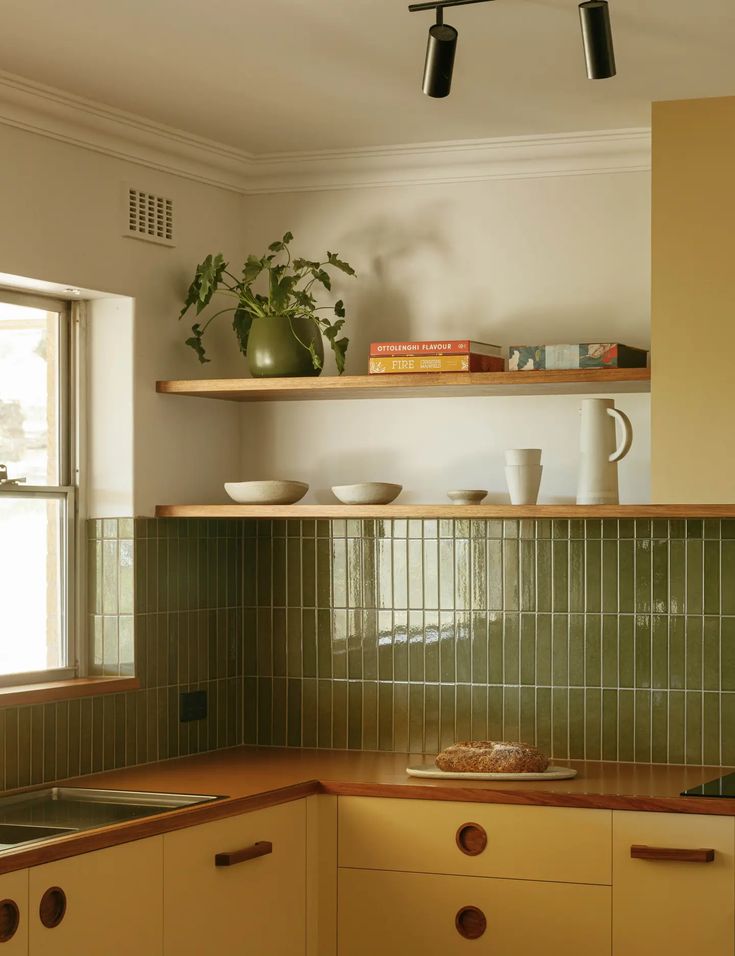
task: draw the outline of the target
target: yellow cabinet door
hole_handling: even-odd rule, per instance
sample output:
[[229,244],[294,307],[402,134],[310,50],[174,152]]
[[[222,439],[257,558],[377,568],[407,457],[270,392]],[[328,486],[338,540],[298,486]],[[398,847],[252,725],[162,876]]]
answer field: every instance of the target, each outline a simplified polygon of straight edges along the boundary
[[[477,804],[438,801],[359,797],[339,797],[339,864],[346,867],[561,882],[610,884],[612,815],[608,810]],[[461,847],[467,833],[483,842]]]
[[5,956],[27,956],[28,952],[28,870],[21,870],[0,876],[0,947],[0,955]]
[[[212,956],[216,954],[251,954],[255,956],[304,956],[306,943],[306,809],[304,799],[164,835],[164,953],[168,956]],[[256,843],[272,843],[272,852],[237,862],[238,856],[246,856]],[[216,854],[233,854],[233,865],[215,866]]]
[[156,956],[162,952],[162,837],[155,837],[89,853],[32,868],[29,872],[29,953],[33,956],[148,956]]
[[339,956],[470,956],[481,953],[485,956],[570,956],[610,956],[611,888],[602,886],[345,869],[339,871],[338,924]]
[[[616,956],[652,956],[659,953],[669,956],[731,956],[735,950],[735,872],[733,860],[735,849],[735,821],[731,818],[698,815],[615,811],[613,819],[613,951]],[[715,850],[712,862],[688,862],[632,858],[631,847],[647,847],[634,853],[656,856],[659,850]]]

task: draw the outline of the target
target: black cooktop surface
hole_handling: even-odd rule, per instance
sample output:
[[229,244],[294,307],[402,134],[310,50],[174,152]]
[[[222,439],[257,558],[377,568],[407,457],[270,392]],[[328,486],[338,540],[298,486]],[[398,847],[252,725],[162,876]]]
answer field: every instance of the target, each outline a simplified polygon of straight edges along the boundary
[[731,773],[722,777],[702,784],[682,792],[681,796],[714,797],[735,798],[735,773]]

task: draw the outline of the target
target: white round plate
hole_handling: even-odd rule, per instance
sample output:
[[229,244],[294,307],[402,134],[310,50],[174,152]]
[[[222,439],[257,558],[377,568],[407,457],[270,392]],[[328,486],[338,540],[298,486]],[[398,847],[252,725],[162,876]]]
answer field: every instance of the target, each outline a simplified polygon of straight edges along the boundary
[[493,772],[489,773],[475,772],[457,772],[443,771],[436,767],[426,766],[408,767],[406,771],[409,776],[437,779],[456,779],[492,781],[510,780],[515,781],[554,780],[570,779],[576,777],[577,771],[571,768],[560,767],[551,765],[544,772]]
[[270,480],[262,481],[227,482],[224,486],[227,493],[234,501],[241,504],[261,505],[293,504],[302,499],[310,487],[307,483],[295,481]]
[[356,484],[335,486],[331,489],[333,493],[342,503],[350,505],[370,505],[387,504],[393,501],[402,491],[402,485],[383,482],[365,482]]

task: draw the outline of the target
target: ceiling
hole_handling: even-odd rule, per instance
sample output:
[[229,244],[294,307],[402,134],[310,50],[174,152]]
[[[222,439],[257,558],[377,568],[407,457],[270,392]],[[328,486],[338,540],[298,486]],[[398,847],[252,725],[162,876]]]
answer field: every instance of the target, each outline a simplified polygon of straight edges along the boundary
[[447,100],[431,100],[419,92],[426,36],[432,13],[409,14],[402,0],[129,0],[109,4],[98,0],[5,0],[0,35],[0,69],[254,153],[331,149],[641,126],[648,125],[651,100],[735,94],[735,4],[730,0],[610,0],[619,76],[594,83],[585,76],[576,0],[504,0],[446,11],[445,19],[460,31],[453,91]]

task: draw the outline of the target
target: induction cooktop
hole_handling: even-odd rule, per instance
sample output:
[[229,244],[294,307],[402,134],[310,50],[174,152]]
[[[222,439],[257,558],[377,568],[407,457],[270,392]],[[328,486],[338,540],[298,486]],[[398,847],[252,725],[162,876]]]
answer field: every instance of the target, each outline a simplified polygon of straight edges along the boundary
[[723,798],[735,798],[735,772],[717,779],[707,782],[682,792],[681,796],[711,797]]

